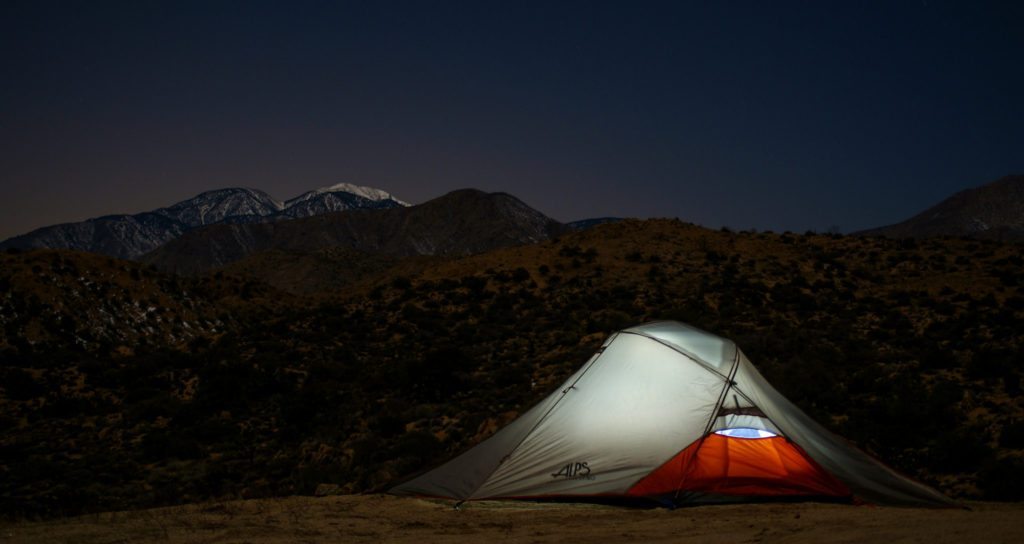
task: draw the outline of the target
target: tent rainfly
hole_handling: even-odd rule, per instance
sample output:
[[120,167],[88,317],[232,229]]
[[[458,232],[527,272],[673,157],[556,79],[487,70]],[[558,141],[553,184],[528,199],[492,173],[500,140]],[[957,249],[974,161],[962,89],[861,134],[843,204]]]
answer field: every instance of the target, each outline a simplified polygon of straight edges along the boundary
[[391,488],[390,493],[468,500],[497,499],[626,500],[651,501],[667,505],[783,499],[806,499],[914,506],[951,506],[955,503],[937,491],[901,475],[823,428],[773,388],[731,341],[678,322],[662,321],[636,326],[611,335],[593,357],[552,394],[486,440],[435,469]]

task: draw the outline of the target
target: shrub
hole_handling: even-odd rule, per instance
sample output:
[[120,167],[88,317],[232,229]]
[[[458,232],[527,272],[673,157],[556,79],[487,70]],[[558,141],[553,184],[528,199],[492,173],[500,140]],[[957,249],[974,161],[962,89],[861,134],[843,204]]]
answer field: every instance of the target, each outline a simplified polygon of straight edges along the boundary
[[203,454],[198,442],[193,438],[178,432],[161,429],[151,429],[144,437],[140,446],[140,454],[143,459],[149,461],[165,461],[171,458],[186,460],[200,458]]
[[521,267],[517,267],[512,274],[511,279],[516,282],[523,282],[529,280],[531,277],[529,272],[525,268]]
[[985,467],[978,474],[978,484],[987,500],[1006,500],[1017,501],[1024,500],[1024,460],[1016,458],[1005,458],[986,463]]
[[992,457],[993,451],[987,444],[988,436],[978,429],[968,429],[940,434],[930,447],[930,468],[945,473],[972,472],[978,469]]
[[176,397],[168,393],[159,393],[140,401],[126,408],[125,418],[130,422],[137,422],[150,421],[160,416],[170,417],[174,417],[181,408],[181,401]]
[[987,381],[1004,377],[1012,373],[1014,365],[1014,357],[1012,352],[1005,350],[1000,350],[982,349],[975,353],[966,368],[968,377],[972,379],[983,379]]
[[393,448],[394,453],[396,458],[412,458],[416,460],[416,464],[421,464],[433,459],[443,451],[442,443],[432,434],[425,431],[414,431],[404,434],[397,440]]
[[999,445],[1004,448],[1019,449],[1024,448],[1024,421],[1016,420],[1018,421],[1012,421],[1003,426],[1000,436]]
[[23,401],[38,397],[44,395],[47,389],[36,381],[30,373],[19,368],[8,368],[3,376],[3,386],[7,399]]

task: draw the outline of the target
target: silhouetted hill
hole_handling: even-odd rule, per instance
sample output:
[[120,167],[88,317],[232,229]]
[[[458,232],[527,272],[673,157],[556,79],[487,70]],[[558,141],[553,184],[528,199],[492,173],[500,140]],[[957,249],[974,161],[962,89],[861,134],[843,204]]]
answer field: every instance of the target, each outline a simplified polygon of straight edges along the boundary
[[466,189],[453,192],[417,206],[379,210],[353,210],[284,222],[256,224],[220,225],[194,230],[145,256],[143,260],[162,270],[190,274],[203,272],[232,263],[252,254],[269,250],[306,253],[331,248],[342,248],[389,256],[434,255],[466,255],[508,246],[541,242],[564,232],[567,228],[507,194]]
[[1005,177],[980,187],[964,190],[905,221],[893,225],[857,232],[856,235],[883,236],[894,238],[918,238],[948,236],[1001,240],[1024,240],[1024,176]]

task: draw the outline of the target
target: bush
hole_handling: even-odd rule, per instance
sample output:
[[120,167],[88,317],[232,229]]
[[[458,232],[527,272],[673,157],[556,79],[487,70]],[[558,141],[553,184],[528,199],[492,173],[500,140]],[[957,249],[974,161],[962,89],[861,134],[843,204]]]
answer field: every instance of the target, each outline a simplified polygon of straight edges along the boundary
[[130,422],[137,422],[150,421],[160,416],[168,417],[172,417],[176,416],[182,406],[182,402],[176,397],[168,393],[159,393],[149,398],[136,403],[126,408],[125,418]]
[[1005,350],[998,350],[982,349],[975,353],[971,360],[966,367],[968,377],[972,379],[983,379],[987,381],[1002,378],[1013,373],[1013,368],[1015,364],[1014,355],[1011,351]]
[[185,460],[200,458],[203,454],[202,450],[196,440],[181,433],[162,429],[151,429],[142,439],[139,452],[142,459],[149,461],[165,461],[172,458]]
[[1016,458],[1006,458],[989,462],[978,474],[978,485],[981,489],[986,500],[1004,500],[1017,501],[1024,500],[1024,460]]
[[4,374],[3,379],[3,384],[5,395],[8,399],[22,401],[42,396],[46,393],[46,388],[37,382],[30,373],[19,368],[8,368]]
[[511,279],[516,282],[523,282],[528,280],[531,278],[530,274],[524,267],[519,267],[514,270],[512,274]]
[[398,276],[393,279],[391,283],[392,287],[396,289],[403,290],[407,290],[411,288],[412,284],[411,280],[407,277],[402,276]]
[[949,432],[939,435],[938,439],[930,446],[931,453],[929,466],[934,470],[945,473],[961,473],[972,472],[978,469],[992,457],[993,452],[987,444],[988,438],[985,433],[975,430],[968,429],[955,432]]
[[958,363],[954,354],[951,350],[932,346],[920,356],[920,367],[925,370],[947,369],[956,367]]
[[466,372],[472,368],[473,362],[459,347],[449,346],[435,349],[427,353],[420,359],[413,357],[397,361],[388,367],[385,383],[406,394],[412,394],[419,400],[438,401],[446,399],[463,388],[466,377]]
[[414,431],[404,434],[397,440],[393,449],[396,458],[410,457],[418,460],[418,464],[431,460],[442,452],[442,445],[433,434],[425,431]]
[[1019,449],[1024,448],[1024,421],[1011,421],[1003,427],[1000,436],[999,445],[1004,448]]

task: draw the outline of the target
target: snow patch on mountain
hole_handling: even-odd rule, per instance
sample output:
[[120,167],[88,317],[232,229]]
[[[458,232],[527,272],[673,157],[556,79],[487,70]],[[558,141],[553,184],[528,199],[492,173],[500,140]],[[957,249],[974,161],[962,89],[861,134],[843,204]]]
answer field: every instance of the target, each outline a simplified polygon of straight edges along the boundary
[[246,188],[228,188],[204,192],[192,198],[153,212],[182,222],[190,227],[195,227],[223,222],[228,218],[249,217],[259,218],[271,215],[284,209],[284,204],[262,191]]
[[292,206],[297,203],[311,199],[325,193],[333,193],[340,192],[347,193],[361,197],[371,201],[377,202],[391,200],[407,208],[410,204],[395,197],[389,192],[376,188],[346,183],[339,183],[334,185],[326,187],[322,187],[305,193],[299,196],[285,202],[284,206],[287,208]]

